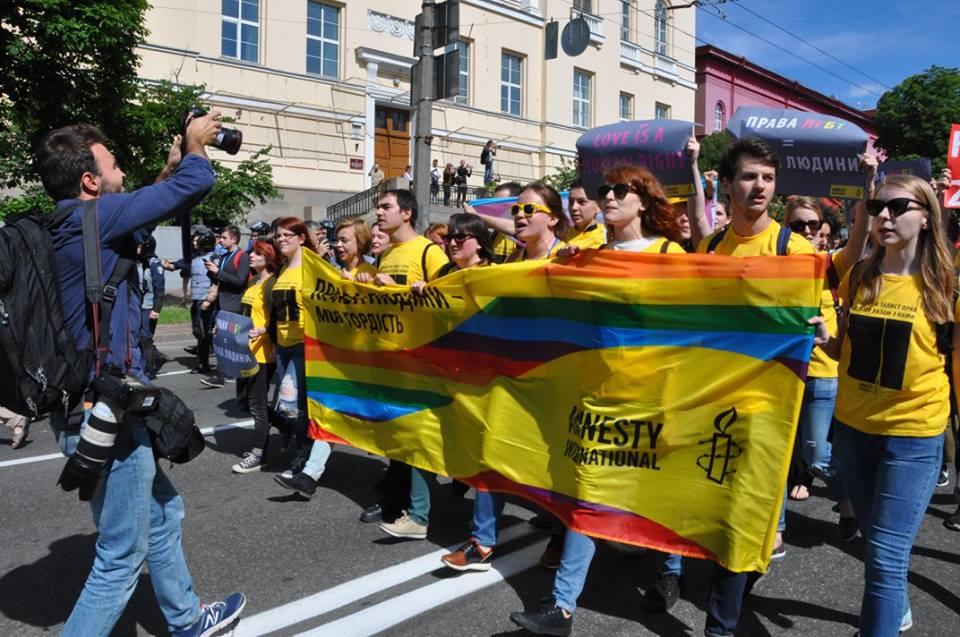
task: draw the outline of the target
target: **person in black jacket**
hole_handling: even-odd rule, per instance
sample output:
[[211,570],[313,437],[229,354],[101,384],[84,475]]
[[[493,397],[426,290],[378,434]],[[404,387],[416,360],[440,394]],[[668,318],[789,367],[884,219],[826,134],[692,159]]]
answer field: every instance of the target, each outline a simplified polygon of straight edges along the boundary
[[[213,260],[205,262],[208,274],[218,288],[217,302],[219,311],[241,313],[241,300],[249,281],[249,259],[240,247],[240,229],[234,225],[224,227],[218,238],[218,243],[226,250],[226,254],[217,262]],[[218,372],[210,377],[200,380],[203,384],[213,387],[223,387],[225,383],[223,375]],[[242,390],[238,386],[238,398],[242,397]]]
[[455,181],[457,186],[457,192],[456,207],[460,208],[465,203],[467,195],[467,187],[468,179],[472,173],[472,166],[468,165],[465,160],[462,159],[456,171]]

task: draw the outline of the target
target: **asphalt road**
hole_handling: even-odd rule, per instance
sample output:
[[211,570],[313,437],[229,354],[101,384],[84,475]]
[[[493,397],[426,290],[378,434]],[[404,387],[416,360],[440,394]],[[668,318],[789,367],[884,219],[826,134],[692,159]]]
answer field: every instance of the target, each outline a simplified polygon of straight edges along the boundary
[[[441,567],[438,556],[467,537],[473,495],[455,499],[446,483],[435,485],[430,533],[427,541],[398,541],[357,520],[362,507],[376,500],[371,489],[386,467],[381,458],[337,447],[312,501],[290,495],[272,481],[273,471],[234,476],[229,469],[250,441],[249,417],[233,404],[233,388],[204,389],[185,367],[191,361],[180,349],[191,341],[184,330],[165,329],[160,348],[179,359],[165,367],[160,383],[177,391],[195,411],[201,427],[218,427],[208,437],[209,448],[195,461],[166,470],[185,498],[184,543],[196,590],[205,601],[219,598],[241,589],[250,600],[235,635],[371,635],[459,637],[524,635],[507,619],[510,612],[534,605],[551,591],[553,573],[535,566],[547,537],[525,522],[534,514],[521,500],[508,503],[493,571],[455,574]],[[48,426],[43,422],[33,425],[28,446],[16,451],[0,440],[0,636],[58,634],[81,589],[92,560],[96,535],[88,506],[55,486],[63,464]],[[810,500],[788,504],[787,553],[757,585],[744,607],[739,634],[748,636],[785,635],[851,636],[855,630],[862,589],[862,543],[841,544],[835,537],[836,514],[819,485]],[[602,544],[594,561],[574,622],[574,635],[701,635],[710,566],[688,561],[683,598],[669,614],[647,615],[640,607],[641,592],[651,586],[660,560],[655,553],[627,554]],[[960,534],[946,530],[941,521],[956,508],[949,487],[936,492],[914,548],[910,574],[910,594],[915,624],[909,635],[950,636],[960,634]],[[114,635],[166,635],[165,624],[153,596],[148,574],[144,574]]]

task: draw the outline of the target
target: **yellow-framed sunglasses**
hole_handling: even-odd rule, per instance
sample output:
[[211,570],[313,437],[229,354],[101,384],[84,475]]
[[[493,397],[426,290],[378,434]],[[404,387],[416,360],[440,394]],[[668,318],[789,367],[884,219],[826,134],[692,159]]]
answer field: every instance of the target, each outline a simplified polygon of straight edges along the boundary
[[541,212],[550,215],[554,214],[550,208],[539,204],[529,203],[524,204],[515,204],[510,207],[511,216],[516,217],[521,214],[529,218],[538,212]]

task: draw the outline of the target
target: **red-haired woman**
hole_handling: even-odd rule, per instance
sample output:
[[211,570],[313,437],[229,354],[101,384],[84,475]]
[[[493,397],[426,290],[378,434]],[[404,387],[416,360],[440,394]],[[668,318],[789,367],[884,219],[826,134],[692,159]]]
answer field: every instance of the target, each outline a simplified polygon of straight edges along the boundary
[[[279,220],[274,238],[284,263],[272,288],[271,324],[276,330],[278,380],[276,396],[276,410],[278,416],[296,437],[297,445],[297,456],[293,466],[274,478],[278,483],[309,498],[315,490],[315,480],[294,479],[299,475],[311,450],[311,442],[307,435],[307,402],[304,355],[304,309],[301,291],[302,283],[302,248],[315,249],[306,227],[301,218],[287,217]],[[325,447],[329,456],[329,446],[326,442],[315,443]]]
[[249,409],[254,419],[254,434],[252,450],[244,453],[240,461],[232,466],[233,473],[247,473],[260,470],[265,462],[270,427],[268,407],[268,385],[274,371],[274,346],[268,332],[268,320],[267,299],[272,290],[275,274],[279,268],[278,256],[272,243],[262,239],[255,240],[249,255],[249,267],[254,274],[254,278],[241,299],[242,313],[251,318],[253,326],[249,333],[251,352],[259,364],[256,375],[247,380]]

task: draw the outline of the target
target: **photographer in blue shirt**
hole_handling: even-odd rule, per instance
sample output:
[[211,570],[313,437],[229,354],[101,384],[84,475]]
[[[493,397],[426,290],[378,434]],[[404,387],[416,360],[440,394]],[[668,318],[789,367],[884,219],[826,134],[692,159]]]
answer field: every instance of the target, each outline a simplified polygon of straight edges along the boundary
[[[157,463],[143,418],[123,409],[111,397],[97,389],[91,410],[79,405],[67,416],[54,412],[50,418],[62,450],[71,457],[60,480],[65,489],[77,488],[90,499],[98,534],[93,568],[61,634],[70,637],[109,636],[132,594],[144,565],[148,565],[153,587],[170,632],[175,637],[209,636],[237,619],[245,604],[244,595],[236,593],[217,603],[202,606],[193,590],[181,543],[182,499]],[[84,202],[95,200],[102,284],[109,281],[122,256],[136,256],[136,231],[176,217],[200,202],[213,186],[214,174],[204,148],[215,141],[220,130],[219,112],[189,120],[185,130],[182,161],[179,147],[172,148],[166,166],[155,184],[124,194],[123,175],[101,132],[91,125],[77,124],[54,130],[45,137],[37,151],[37,163],[43,184],[61,212],[66,206],[75,210],[63,223],[51,229],[66,325],[79,351],[88,351],[94,342],[95,318],[86,299],[82,225]],[[91,387],[99,387],[104,367],[125,370],[129,347],[140,348],[138,341],[120,346],[115,339],[127,340],[130,330],[110,330],[114,338],[97,346],[111,350],[91,374]],[[132,268],[116,288],[116,315],[140,317],[141,295],[136,270]],[[69,469],[78,465],[83,470],[70,474]]]

